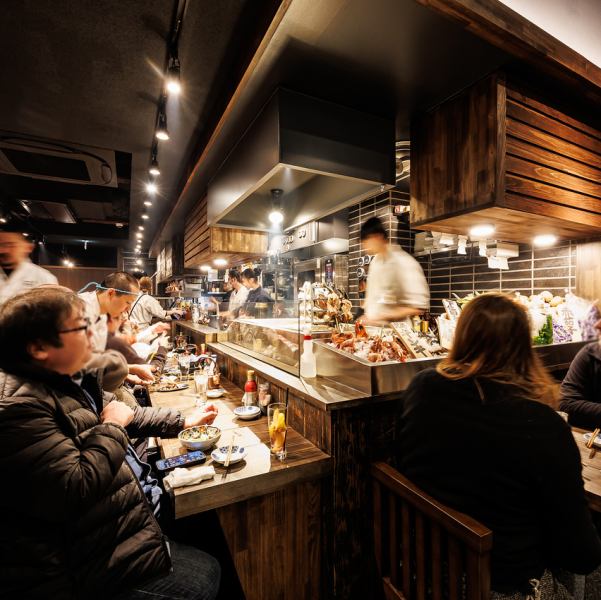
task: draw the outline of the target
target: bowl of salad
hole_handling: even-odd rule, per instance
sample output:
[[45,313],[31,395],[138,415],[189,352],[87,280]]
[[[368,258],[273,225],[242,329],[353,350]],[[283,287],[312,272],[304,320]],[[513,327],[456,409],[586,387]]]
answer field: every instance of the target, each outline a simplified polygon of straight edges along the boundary
[[181,444],[188,449],[193,450],[206,450],[215,445],[221,436],[221,431],[218,427],[207,425],[202,425],[198,426],[192,427],[183,430],[178,434],[178,438]]

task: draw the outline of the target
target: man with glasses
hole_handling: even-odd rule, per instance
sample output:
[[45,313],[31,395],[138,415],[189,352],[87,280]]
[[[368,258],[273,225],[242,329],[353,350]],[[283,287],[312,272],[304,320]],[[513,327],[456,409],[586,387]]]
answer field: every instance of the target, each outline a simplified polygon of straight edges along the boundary
[[20,293],[41,285],[58,283],[56,277],[45,269],[32,263],[29,258],[34,246],[21,233],[0,231],[0,305],[10,298]]
[[[0,596],[10,598],[147,598],[211,600],[218,594],[220,567],[212,557],[194,548],[173,542],[168,544],[154,515],[158,509],[159,487],[130,444],[128,434],[174,436],[184,425],[171,426],[164,409],[132,409],[118,401],[104,402],[100,388],[94,386],[93,373],[80,374],[92,356],[92,331],[82,302],[74,293],[58,287],[41,287],[9,299],[0,309],[0,473],[12,484],[10,493],[0,495],[0,590]],[[143,416],[152,410],[152,418]]]
[[106,348],[108,333],[107,323],[109,319],[118,319],[124,311],[129,311],[139,292],[139,285],[137,279],[128,273],[124,272],[114,272],[105,277],[101,284],[91,291],[80,293],[80,298],[86,303],[86,316],[90,319],[92,330],[92,348],[94,352],[103,352]]

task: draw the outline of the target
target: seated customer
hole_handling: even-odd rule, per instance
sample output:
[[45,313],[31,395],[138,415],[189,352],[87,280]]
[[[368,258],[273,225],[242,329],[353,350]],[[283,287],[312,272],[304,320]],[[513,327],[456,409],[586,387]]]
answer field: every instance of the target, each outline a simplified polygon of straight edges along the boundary
[[[592,430],[601,426],[601,340],[589,344],[580,350],[572,362],[561,386],[561,400],[560,409],[569,414],[569,421],[571,425]],[[594,325],[597,330],[601,330],[601,320]]]
[[0,596],[8,598],[113,598],[148,597],[200,599],[214,599],[219,585],[219,567],[214,559],[198,550],[172,542],[169,547],[153,514],[161,490],[132,450],[126,429],[136,425],[142,434],[145,425],[125,403],[111,401],[99,412],[102,400],[86,391],[73,377],[89,362],[92,353],[90,324],[85,317],[84,305],[76,295],[59,288],[39,288],[8,300],[0,310],[0,472],[11,485],[0,498]]
[[541,580],[541,588],[555,584],[549,569],[563,569],[571,573],[588,574],[601,565],[601,544],[592,522],[583,489],[580,455],[569,426],[554,412],[555,386],[531,348],[529,323],[526,312],[508,297],[500,294],[485,294],[471,301],[460,314],[451,353],[439,365],[416,376],[406,392],[398,452],[399,470],[429,494],[445,504],[478,520],[493,531],[493,546],[491,558],[492,589],[499,594],[516,594],[515,598],[524,598],[534,590],[531,580]]

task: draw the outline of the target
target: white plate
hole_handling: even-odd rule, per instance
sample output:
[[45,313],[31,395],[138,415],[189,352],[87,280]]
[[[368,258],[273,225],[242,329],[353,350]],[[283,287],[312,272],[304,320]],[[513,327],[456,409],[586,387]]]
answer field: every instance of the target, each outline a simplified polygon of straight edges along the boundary
[[218,389],[213,389],[207,390],[207,398],[212,399],[220,398],[221,397],[226,393],[224,389],[220,388]]
[[[594,447],[601,447],[601,434],[598,434],[593,443]],[[583,434],[583,437],[587,444],[591,437],[592,433],[589,433],[591,432]]]
[[248,406],[241,406],[234,408],[233,413],[239,418],[243,420],[250,420],[260,416],[261,412],[260,407],[253,405]]
[[[236,445],[232,447],[232,451],[230,459],[230,465],[241,461],[246,457],[247,453],[244,447],[236,446]],[[228,446],[224,446],[215,449],[211,454],[211,458],[216,462],[223,465],[227,457],[228,450]]]

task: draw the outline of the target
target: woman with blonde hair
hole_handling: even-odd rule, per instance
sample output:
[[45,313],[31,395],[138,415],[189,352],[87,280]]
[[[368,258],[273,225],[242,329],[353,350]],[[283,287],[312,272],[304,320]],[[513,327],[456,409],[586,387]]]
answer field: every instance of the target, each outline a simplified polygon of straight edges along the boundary
[[493,531],[493,548],[491,558],[492,598],[571,598],[574,590],[574,576],[564,577],[565,586],[556,579],[558,573],[589,574],[601,564],[601,543],[592,522],[584,495],[580,454],[569,427],[555,411],[558,400],[557,385],[544,368],[532,349],[529,322],[525,310],[508,296],[501,294],[485,294],[471,301],[463,310],[458,320],[452,351],[436,368],[424,371],[414,378],[405,395],[402,425],[398,451],[400,471],[425,491],[443,503],[478,520]]

